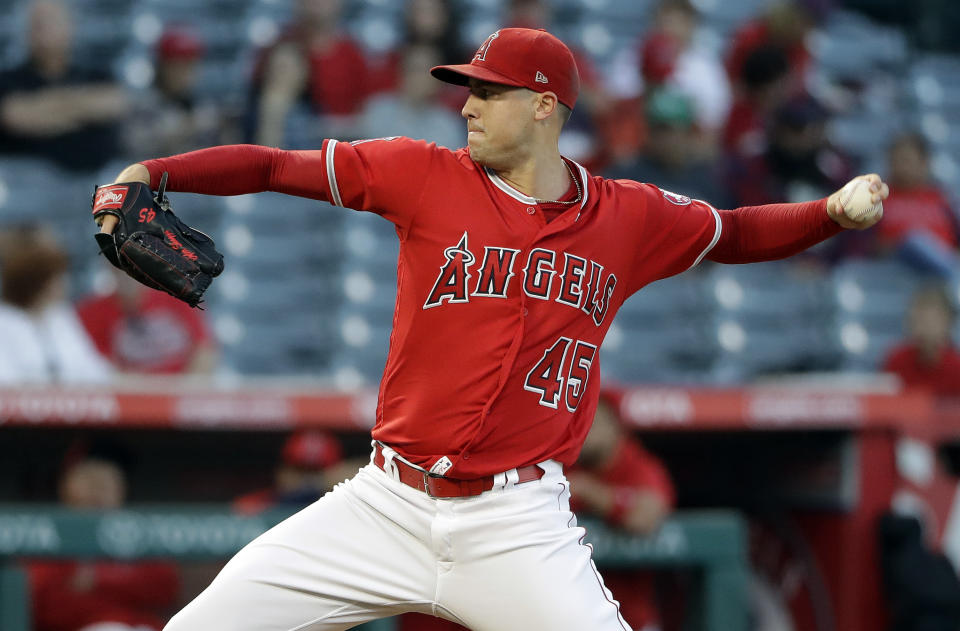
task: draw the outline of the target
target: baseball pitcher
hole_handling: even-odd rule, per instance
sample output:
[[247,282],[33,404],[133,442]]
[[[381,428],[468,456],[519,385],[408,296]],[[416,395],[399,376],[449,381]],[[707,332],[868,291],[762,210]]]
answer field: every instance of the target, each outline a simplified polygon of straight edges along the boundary
[[[621,303],[647,284],[693,268],[704,259],[726,263],[764,261],[792,255],[847,228],[866,228],[878,221],[887,186],[875,175],[861,176],[842,191],[816,201],[725,210],[644,183],[598,178],[559,153],[558,138],[578,96],[578,71],[571,52],[559,39],[542,30],[509,28],[491,34],[468,64],[434,67],[434,77],[470,89],[463,109],[469,146],[456,151],[401,137],[345,142],[329,139],[318,150],[288,151],[253,145],[222,146],[131,165],[121,172],[113,186],[140,183],[156,189],[167,172],[167,190],[217,195],[278,191],[377,214],[394,224],[400,241],[397,303],[387,362],[380,387],[370,464],[317,502],[263,534],[236,555],[202,594],[169,621],[170,631],[338,630],[411,610],[436,615],[480,631],[608,631],[629,629],[598,572],[569,505],[569,487],[563,469],[575,461],[597,405],[600,371],[598,350]],[[101,234],[112,233],[116,217],[101,213]]]

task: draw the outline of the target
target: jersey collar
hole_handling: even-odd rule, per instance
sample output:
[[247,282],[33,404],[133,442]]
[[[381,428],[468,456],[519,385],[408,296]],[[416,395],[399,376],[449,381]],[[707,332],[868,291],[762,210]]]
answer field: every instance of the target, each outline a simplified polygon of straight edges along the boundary
[[[483,170],[492,183],[508,195],[521,202],[528,205],[533,205],[537,203],[536,199],[517,190],[511,186],[488,167],[483,166]],[[577,168],[574,170],[575,176],[579,176],[581,189],[583,192],[583,198],[579,206],[579,210],[576,219],[579,219],[580,215],[586,206],[587,201],[589,197],[589,188],[588,186],[589,176],[584,167],[575,161],[565,158]]]

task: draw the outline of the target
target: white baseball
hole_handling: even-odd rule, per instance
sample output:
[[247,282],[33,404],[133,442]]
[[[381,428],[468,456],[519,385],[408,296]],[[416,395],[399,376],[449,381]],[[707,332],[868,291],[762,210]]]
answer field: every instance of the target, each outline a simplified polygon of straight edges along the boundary
[[846,184],[840,191],[838,201],[845,215],[854,222],[866,222],[875,218],[883,213],[882,201],[878,201],[875,205],[872,201],[871,184],[868,178],[862,176],[858,176]]

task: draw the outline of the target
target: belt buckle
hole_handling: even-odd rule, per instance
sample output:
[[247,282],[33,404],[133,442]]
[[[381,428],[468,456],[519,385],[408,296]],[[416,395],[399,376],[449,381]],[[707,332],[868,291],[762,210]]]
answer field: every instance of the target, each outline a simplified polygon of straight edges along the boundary
[[443,475],[437,474],[427,470],[422,472],[424,491],[428,497],[435,499],[444,499],[441,497],[435,496],[431,493],[429,483],[429,479],[434,478],[443,478]]

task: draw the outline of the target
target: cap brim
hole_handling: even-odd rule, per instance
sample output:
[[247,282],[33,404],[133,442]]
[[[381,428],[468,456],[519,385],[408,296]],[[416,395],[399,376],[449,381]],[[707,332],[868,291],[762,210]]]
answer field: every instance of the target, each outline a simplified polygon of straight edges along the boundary
[[470,78],[488,82],[518,87],[522,87],[522,84],[501,74],[482,67],[469,64],[461,64],[457,65],[434,66],[430,71],[432,76],[442,81],[456,85],[467,86]]

